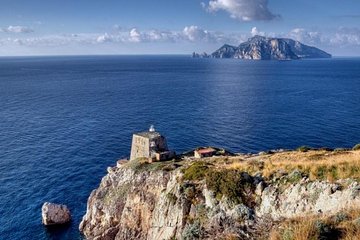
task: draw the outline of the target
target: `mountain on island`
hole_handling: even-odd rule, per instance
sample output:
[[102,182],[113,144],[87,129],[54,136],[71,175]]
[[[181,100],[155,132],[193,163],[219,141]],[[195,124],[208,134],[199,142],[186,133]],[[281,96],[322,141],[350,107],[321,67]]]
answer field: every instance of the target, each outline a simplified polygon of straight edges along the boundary
[[221,47],[213,53],[209,55],[205,53],[201,54],[193,53],[192,57],[213,58],[231,58],[242,59],[265,60],[293,60],[307,58],[332,58],[331,54],[328,53],[315,47],[310,46],[306,45],[294,40],[285,38],[272,38],[260,36],[255,36],[242,43],[238,46],[233,46],[226,44]]

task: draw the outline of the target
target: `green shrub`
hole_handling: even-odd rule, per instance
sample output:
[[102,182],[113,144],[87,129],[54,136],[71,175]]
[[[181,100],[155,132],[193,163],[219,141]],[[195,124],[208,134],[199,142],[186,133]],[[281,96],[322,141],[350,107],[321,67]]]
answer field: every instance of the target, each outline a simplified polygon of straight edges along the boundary
[[201,235],[202,229],[199,221],[195,221],[194,223],[187,225],[186,226],[184,229],[182,237],[185,240],[191,240],[200,239],[201,237]]
[[342,222],[343,222],[350,219],[350,217],[344,212],[338,212],[334,217],[333,215],[333,219],[332,219],[334,223],[338,225],[339,224]]
[[207,163],[202,161],[199,161],[194,163],[187,168],[183,170],[183,179],[186,180],[193,181],[200,180],[204,179],[209,168]]
[[353,148],[353,150],[360,150],[360,143],[358,144],[356,144]]
[[[238,170],[230,169],[213,169],[210,165],[203,161],[199,161],[194,163],[190,166],[183,170],[183,180],[192,181],[196,181],[205,179],[206,184],[209,190],[213,191],[217,199],[220,200],[224,195],[231,201],[236,204],[241,203],[248,203],[252,201],[252,193],[254,189],[251,176]],[[192,195],[190,189],[186,189],[184,186],[184,192],[188,195]]]
[[318,178],[319,179],[323,180],[323,178],[324,180],[327,172],[327,167],[325,166],[319,166],[316,170],[316,174]]
[[177,198],[175,194],[171,193],[167,193],[167,195],[166,195],[171,204],[174,205],[176,202],[178,198]]
[[302,152],[306,152],[312,149],[313,148],[311,148],[307,146],[301,146],[299,147],[295,150]]
[[223,170],[210,170],[206,176],[206,183],[209,189],[214,192],[216,198],[220,200],[222,196],[226,196],[229,200],[236,204],[243,203],[249,204],[252,196],[250,196],[254,189],[253,188],[252,182],[250,179],[243,176],[243,173],[237,170],[232,170],[227,169]]
[[344,152],[348,150],[349,149],[343,148],[336,148],[335,147],[334,152]]

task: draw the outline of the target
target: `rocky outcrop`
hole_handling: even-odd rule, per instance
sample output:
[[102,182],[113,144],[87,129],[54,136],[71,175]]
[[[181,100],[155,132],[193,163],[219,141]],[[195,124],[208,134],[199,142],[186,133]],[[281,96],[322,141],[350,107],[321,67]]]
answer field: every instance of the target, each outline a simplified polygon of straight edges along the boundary
[[[265,60],[292,60],[306,58],[331,58],[331,55],[317,48],[303,44],[297,41],[291,39],[283,38],[271,38],[260,36],[254,36],[238,46],[233,46],[226,44],[214,52],[210,55],[205,54],[204,56],[208,57],[217,58],[231,58],[242,59]],[[193,55],[193,57],[198,55]]]
[[[339,210],[360,204],[360,187],[357,182],[351,181],[347,183],[331,183],[319,181],[312,182],[305,178],[299,182],[283,184],[279,181],[265,182],[260,175],[253,176],[243,173],[243,183],[247,188],[241,188],[242,202],[234,202],[225,196],[221,197],[209,188],[205,181],[189,181],[183,179],[184,173],[184,166],[168,168],[169,166],[161,170],[137,169],[128,166],[129,164],[119,165],[108,169],[108,173],[102,180],[99,188],[93,191],[88,200],[87,211],[79,227],[81,232],[89,239],[146,239],[150,240],[167,239],[211,239],[233,237],[244,239],[259,239],[257,226],[267,224],[282,218],[288,218],[307,215],[333,213]],[[268,234],[263,229],[260,234]],[[145,167],[156,166],[150,164]]]
[[282,190],[280,185],[271,185],[264,189],[261,196],[261,202],[258,206],[256,212],[258,216],[268,216],[275,220],[286,218],[300,217],[305,215],[320,214],[331,214],[339,212],[344,209],[350,209],[360,205],[360,185],[356,182],[349,183],[346,188],[342,187],[342,184],[317,181],[312,182],[308,181],[304,181],[300,183],[292,185]]
[[206,53],[207,52],[200,53],[202,54],[194,52],[193,51],[192,58],[208,58],[211,56]]
[[70,210],[64,205],[57,204],[46,202],[45,202],[42,207],[42,221],[44,225],[54,225],[63,224],[67,223],[71,221],[71,217]]

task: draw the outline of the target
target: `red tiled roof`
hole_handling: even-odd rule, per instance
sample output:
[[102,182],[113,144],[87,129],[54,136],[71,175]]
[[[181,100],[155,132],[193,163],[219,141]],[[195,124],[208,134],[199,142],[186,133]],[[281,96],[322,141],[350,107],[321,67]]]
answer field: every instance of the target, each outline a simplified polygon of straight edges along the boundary
[[196,151],[200,154],[212,153],[216,151],[215,149],[211,148],[206,148],[204,149],[200,149]]

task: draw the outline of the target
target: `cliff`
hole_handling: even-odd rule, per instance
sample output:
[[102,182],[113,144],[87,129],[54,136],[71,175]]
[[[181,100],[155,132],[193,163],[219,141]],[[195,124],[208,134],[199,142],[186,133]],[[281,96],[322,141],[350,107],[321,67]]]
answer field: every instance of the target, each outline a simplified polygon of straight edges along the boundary
[[230,58],[242,59],[265,60],[291,60],[307,58],[331,58],[331,55],[317,48],[303,44],[297,41],[291,39],[283,38],[271,38],[259,36],[254,36],[238,46],[237,47],[226,44],[221,47],[210,55],[205,54],[199,55],[193,54],[193,57]]
[[[332,216],[360,206],[360,186],[357,180],[359,176],[360,151],[346,151],[342,152],[322,150],[302,152],[293,151],[263,153],[252,155],[220,156],[197,160],[185,157],[183,159],[163,162],[148,163],[140,159],[125,163],[121,162],[115,167],[108,168],[108,174],[103,178],[99,187],[92,192],[88,200],[87,211],[80,225],[80,231],[89,239],[146,239],[150,240],[173,239],[267,239],[270,234],[279,233],[276,227],[290,219],[313,216],[318,217]],[[330,169],[324,169],[324,162],[329,161],[339,167]],[[351,163],[354,168],[348,172],[344,167]],[[331,180],[332,171],[338,171]]]

